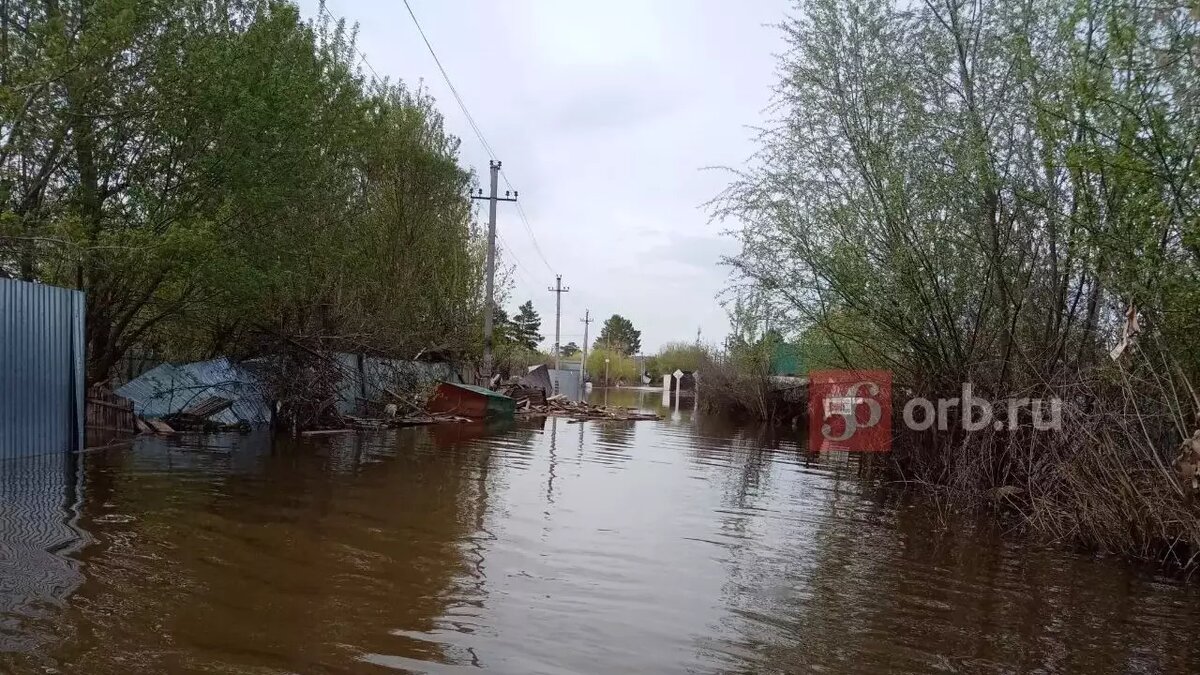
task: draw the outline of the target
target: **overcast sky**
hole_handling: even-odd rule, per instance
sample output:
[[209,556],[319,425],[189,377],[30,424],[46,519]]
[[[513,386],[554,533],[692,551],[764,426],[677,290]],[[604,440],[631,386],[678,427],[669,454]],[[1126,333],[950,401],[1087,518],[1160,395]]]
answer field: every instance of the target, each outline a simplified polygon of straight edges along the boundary
[[[582,341],[584,309],[591,309],[593,341],[604,318],[619,312],[642,331],[643,353],[654,353],[664,342],[695,339],[698,326],[706,343],[719,344],[730,327],[716,296],[726,283],[728,273],[717,261],[737,248],[708,217],[703,205],[728,183],[728,174],[704,167],[741,165],[753,150],[751,126],[761,123],[775,77],[774,56],[783,46],[775,25],[788,9],[788,0],[516,0],[505,2],[466,0],[410,0],[414,11],[450,77],[517,190],[537,242],[550,266],[543,262],[514,205],[501,203],[497,225],[505,260],[518,265],[508,309],[530,298],[542,316],[546,347],[554,341],[554,273],[563,274],[562,343]],[[437,100],[450,131],[462,138],[462,159],[486,181],[488,156],[458,108],[401,0],[328,0],[329,12],[359,25],[359,45],[375,72],[414,85],[422,82]],[[316,14],[316,0],[300,0],[306,17]]]

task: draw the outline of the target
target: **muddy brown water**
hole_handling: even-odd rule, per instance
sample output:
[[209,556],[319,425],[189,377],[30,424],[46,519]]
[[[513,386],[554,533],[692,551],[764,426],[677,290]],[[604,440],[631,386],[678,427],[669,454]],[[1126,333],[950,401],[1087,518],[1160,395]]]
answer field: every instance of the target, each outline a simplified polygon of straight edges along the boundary
[[[809,455],[799,442],[702,418],[683,407],[660,422],[571,424],[560,418],[488,427],[469,425],[293,440],[252,433],[142,442],[132,449],[89,454],[76,461],[0,468],[0,673],[462,673],[485,669],[500,673],[929,673],[1200,673],[1200,597],[1195,584],[1149,573],[1118,561],[1031,546],[986,526],[948,520],[927,504],[862,483],[854,457]],[[660,409],[657,392],[613,391],[609,402]]]

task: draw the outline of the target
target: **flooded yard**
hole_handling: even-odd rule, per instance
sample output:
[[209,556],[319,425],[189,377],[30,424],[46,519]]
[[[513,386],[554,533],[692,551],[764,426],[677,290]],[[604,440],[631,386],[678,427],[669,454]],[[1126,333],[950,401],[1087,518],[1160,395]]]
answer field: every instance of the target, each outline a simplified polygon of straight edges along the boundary
[[[1200,672],[1200,595],[1195,586],[1111,560],[1030,546],[991,527],[949,519],[927,504],[862,482],[855,457],[807,454],[800,442],[666,408],[663,422],[569,424],[565,418],[494,425],[458,425],[300,439],[236,434],[139,441],[135,447],[0,471],[0,673],[452,673],[486,669],[501,673],[932,672]],[[657,392],[611,391],[608,402],[660,410]]]

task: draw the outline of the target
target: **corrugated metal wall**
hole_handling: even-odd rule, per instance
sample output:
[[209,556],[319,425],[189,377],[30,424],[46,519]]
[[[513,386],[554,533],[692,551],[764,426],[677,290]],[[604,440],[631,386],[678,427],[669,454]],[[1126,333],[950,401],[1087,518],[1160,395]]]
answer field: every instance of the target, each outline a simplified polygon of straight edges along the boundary
[[583,395],[580,388],[579,381],[579,377],[580,373],[578,369],[572,370],[564,369],[562,370],[549,369],[548,373],[552,383],[557,381],[558,393],[564,395],[570,400],[583,400]]
[[84,294],[78,291],[0,278],[0,460],[4,460],[67,452],[82,448],[84,427]]
[[363,414],[361,407],[362,400],[385,400],[386,396],[382,390],[405,391],[414,386],[428,386],[435,381],[461,381],[450,364],[406,361],[345,353],[335,353],[334,357],[340,366],[342,378],[339,388],[338,411],[344,414]]

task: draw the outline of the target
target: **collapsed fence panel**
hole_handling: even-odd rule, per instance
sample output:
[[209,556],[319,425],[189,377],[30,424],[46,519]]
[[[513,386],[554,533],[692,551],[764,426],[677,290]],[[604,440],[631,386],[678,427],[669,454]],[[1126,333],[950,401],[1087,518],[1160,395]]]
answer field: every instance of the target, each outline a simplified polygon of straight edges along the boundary
[[223,357],[207,361],[182,364],[161,364],[120,387],[115,394],[133,400],[136,414],[146,419],[159,418],[203,405],[215,398],[223,399],[231,403],[209,416],[214,422],[233,425],[243,421],[255,426],[271,422],[271,408],[264,396],[258,378],[252,371]]
[[[177,364],[164,363],[148,370],[116,390],[116,394],[133,401],[135,415],[147,419],[160,418],[183,412],[198,412],[220,399],[227,403],[227,407],[216,406],[214,413],[202,415],[215,422],[230,425],[245,422],[255,426],[269,423],[272,419],[269,379],[263,379],[262,372],[270,369],[270,358],[257,359],[238,364],[223,357],[209,361]],[[349,353],[334,353],[329,357],[337,379],[333,402],[340,414],[361,415],[379,411],[370,409],[393,401],[393,394],[427,393],[439,381],[461,381],[451,364],[396,360]]]
[[0,460],[64,453],[82,448],[84,428],[84,372],[85,356],[84,333],[84,294],[78,291],[0,278]]

